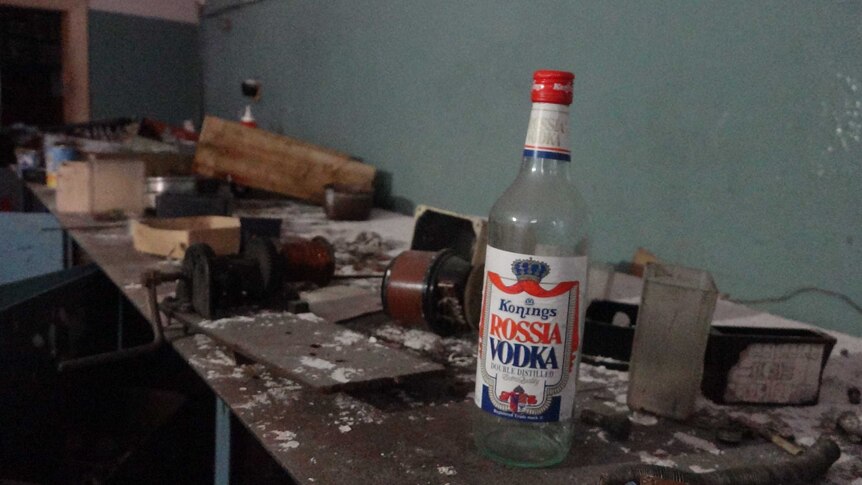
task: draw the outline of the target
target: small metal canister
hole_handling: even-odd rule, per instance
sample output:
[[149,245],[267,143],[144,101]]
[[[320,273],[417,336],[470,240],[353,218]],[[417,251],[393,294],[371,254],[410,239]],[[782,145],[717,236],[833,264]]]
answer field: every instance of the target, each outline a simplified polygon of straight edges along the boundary
[[389,316],[407,326],[426,323],[432,331],[444,336],[477,329],[481,300],[481,284],[482,266],[475,271],[473,267],[450,248],[438,251],[405,251],[392,260],[385,272],[382,284],[382,301],[384,310]]

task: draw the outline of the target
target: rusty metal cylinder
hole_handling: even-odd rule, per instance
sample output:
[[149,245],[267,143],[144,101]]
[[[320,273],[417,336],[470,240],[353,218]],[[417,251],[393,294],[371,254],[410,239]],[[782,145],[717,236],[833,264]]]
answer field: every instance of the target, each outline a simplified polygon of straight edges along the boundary
[[384,274],[381,291],[384,311],[391,317],[406,325],[426,324],[435,332],[443,336],[466,331],[474,327],[471,311],[465,304],[465,295],[472,268],[470,263],[456,255],[453,250],[445,249],[440,251],[405,251],[395,258],[387,268]]
[[331,243],[325,237],[317,236],[310,240],[298,238],[290,239],[282,245],[279,252],[283,260],[285,281],[309,281],[321,286],[326,286],[333,279],[335,270],[335,251]]

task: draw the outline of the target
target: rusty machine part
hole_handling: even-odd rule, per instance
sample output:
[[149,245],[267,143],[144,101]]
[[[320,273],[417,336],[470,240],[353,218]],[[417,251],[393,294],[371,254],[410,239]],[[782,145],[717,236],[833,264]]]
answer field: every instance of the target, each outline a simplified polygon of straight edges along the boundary
[[389,316],[407,325],[426,323],[434,332],[445,336],[477,328],[480,299],[464,297],[475,294],[468,289],[478,278],[470,278],[473,267],[449,248],[438,251],[406,251],[394,258],[384,273],[381,291],[384,310]]
[[341,220],[360,221],[368,219],[372,208],[374,194],[373,190],[367,189],[360,185],[340,184],[327,184],[324,188],[324,210],[328,219],[333,220]]
[[303,281],[313,282],[319,286],[327,286],[334,277],[335,269],[335,251],[333,245],[324,237],[318,236],[309,240],[298,238],[292,238],[282,245],[279,252],[282,258],[285,280],[294,282]]
[[255,303],[273,294],[280,284],[283,275],[275,247],[270,241],[263,239],[252,239],[246,246],[241,255],[217,256],[209,246],[202,243],[194,244],[188,248],[182,263],[181,272],[183,277],[179,279],[176,290],[176,299],[180,302],[189,302],[196,313],[205,318],[214,318],[220,310]]
[[296,239],[283,244],[279,249],[271,240],[264,238],[252,238],[244,247],[240,255],[217,256],[209,246],[203,243],[193,244],[187,249],[179,272],[149,275],[153,293],[160,282],[177,281],[175,296],[169,303],[170,307],[186,311],[191,310],[207,319],[216,318],[222,311],[232,308],[264,302],[278,294],[287,282],[309,281],[324,286],[333,278],[335,266],[333,248],[325,238],[317,237],[311,240]]

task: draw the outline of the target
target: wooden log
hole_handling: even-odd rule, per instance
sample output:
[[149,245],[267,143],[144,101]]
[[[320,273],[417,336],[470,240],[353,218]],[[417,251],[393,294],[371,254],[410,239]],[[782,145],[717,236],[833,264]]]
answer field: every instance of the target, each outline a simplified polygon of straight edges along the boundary
[[194,160],[193,169],[196,173],[210,177],[229,179],[246,186],[266,190],[322,204],[324,197],[324,186],[331,183],[354,185],[371,191],[375,172],[375,167],[353,160],[349,155],[260,129],[246,127],[238,123],[208,116],[204,121]]

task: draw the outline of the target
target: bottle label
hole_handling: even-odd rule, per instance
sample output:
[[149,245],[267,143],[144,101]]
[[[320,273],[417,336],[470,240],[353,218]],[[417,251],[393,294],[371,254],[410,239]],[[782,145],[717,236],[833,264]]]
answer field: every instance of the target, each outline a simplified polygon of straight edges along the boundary
[[570,161],[569,126],[569,106],[549,103],[533,103],[523,154],[524,157],[534,157],[566,161]]
[[587,273],[587,257],[559,257],[527,255],[505,251],[488,246],[480,325],[475,399],[477,406],[494,415],[524,421],[553,422],[572,418],[577,373],[575,367],[583,318],[583,300]]

